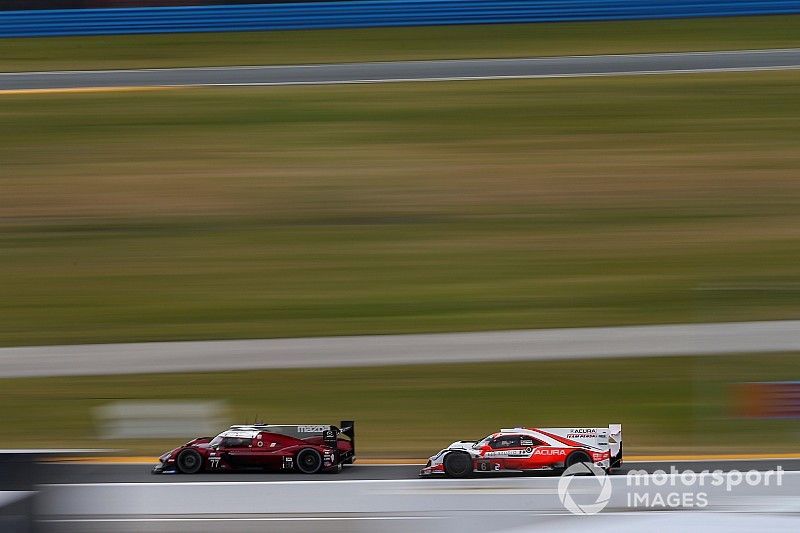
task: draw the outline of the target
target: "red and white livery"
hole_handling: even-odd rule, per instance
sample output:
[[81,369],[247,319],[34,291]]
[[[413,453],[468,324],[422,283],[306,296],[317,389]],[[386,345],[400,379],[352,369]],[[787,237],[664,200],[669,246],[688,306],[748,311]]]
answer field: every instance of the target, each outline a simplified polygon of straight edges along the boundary
[[435,476],[464,477],[479,473],[559,471],[578,463],[590,463],[607,470],[621,467],[623,457],[621,424],[611,424],[607,427],[538,428],[520,427],[500,430],[479,441],[457,441],[430,458],[419,476]]

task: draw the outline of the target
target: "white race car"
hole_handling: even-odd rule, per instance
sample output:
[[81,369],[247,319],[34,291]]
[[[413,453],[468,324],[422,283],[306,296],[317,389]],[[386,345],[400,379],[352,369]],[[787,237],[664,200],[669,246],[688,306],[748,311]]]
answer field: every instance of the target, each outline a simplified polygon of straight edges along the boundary
[[607,470],[621,467],[623,457],[621,424],[611,424],[607,427],[535,428],[520,427],[500,430],[478,441],[456,441],[429,459],[419,476],[435,476],[464,477],[477,473],[559,471],[578,463],[590,463]]

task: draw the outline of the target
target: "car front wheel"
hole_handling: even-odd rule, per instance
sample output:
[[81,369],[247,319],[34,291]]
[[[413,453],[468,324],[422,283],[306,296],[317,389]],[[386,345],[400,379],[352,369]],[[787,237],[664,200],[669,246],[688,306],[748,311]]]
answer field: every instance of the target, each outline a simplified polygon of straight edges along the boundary
[[456,478],[465,477],[472,473],[472,457],[466,453],[458,452],[450,452],[444,459],[444,467],[446,475]]
[[202,456],[195,450],[191,449],[187,449],[180,452],[176,460],[176,464],[178,471],[184,474],[193,474],[198,472],[202,466]]

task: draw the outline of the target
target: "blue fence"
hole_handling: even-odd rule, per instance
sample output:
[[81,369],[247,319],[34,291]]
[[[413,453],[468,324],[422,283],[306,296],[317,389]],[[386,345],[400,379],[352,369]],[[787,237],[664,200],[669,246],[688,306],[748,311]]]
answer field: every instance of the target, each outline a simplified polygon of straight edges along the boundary
[[45,10],[0,12],[0,37],[235,31],[272,30],[458,24],[614,20],[800,13],[800,0],[477,0],[352,0],[354,1],[143,8]]

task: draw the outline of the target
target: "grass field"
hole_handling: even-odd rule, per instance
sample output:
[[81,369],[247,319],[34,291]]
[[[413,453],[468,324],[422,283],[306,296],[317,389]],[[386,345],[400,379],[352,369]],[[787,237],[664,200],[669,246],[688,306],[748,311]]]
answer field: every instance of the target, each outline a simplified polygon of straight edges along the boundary
[[70,95],[3,96],[0,103],[0,341],[2,345],[412,332],[621,324],[798,318],[800,289],[800,74],[786,73],[386,85],[382,86],[196,90]]
[[116,400],[210,399],[227,401],[231,423],[252,421],[256,415],[268,422],[334,423],[352,416],[356,421],[361,456],[424,458],[456,439],[480,437],[499,428],[523,424],[542,426],[624,424],[626,451],[630,454],[673,453],[789,452],[797,450],[797,422],[737,418],[732,382],[800,378],[800,354],[681,358],[627,359],[557,362],[412,366],[378,368],[260,371],[220,373],[0,380],[4,438],[9,443],[48,447],[77,446],[124,448],[133,453],[155,455],[181,441],[97,441],[92,409]]
[[500,25],[490,25],[300,31],[46,38],[0,39],[0,71],[131,68],[249,64],[277,64],[443,58],[508,57],[554,55],[767,48],[800,46],[800,16],[754,17],[643,21]]

